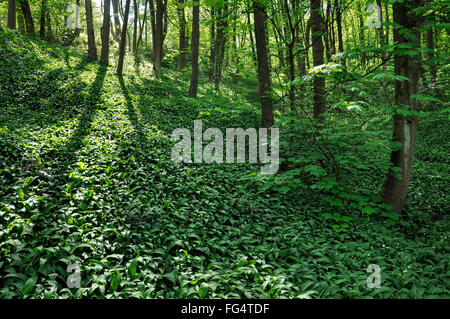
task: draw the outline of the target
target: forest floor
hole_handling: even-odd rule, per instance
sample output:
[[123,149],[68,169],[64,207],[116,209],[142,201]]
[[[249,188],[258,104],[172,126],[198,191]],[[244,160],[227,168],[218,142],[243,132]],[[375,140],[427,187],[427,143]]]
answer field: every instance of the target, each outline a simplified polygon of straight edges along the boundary
[[[257,100],[252,93],[253,88],[225,83],[219,95],[201,78],[198,99],[187,98],[188,78],[167,67],[161,76],[153,77],[143,64],[139,72],[127,72],[122,78],[115,75],[113,67],[107,68],[86,61],[83,53],[24,37],[15,32],[0,29],[0,297],[55,298],[189,298],[410,298],[450,296],[450,220],[443,208],[449,206],[449,162],[448,119],[444,118],[424,119],[419,136],[407,209],[410,214],[410,228],[387,226],[381,217],[353,216],[351,233],[336,233],[322,215],[331,208],[317,190],[308,188],[292,197],[281,191],[262,190],[252,177],[259,169],[249,165],[174,164],[171,160],[171,132],[178,127],[192,128],[194,119],[202,119],[205,127],[254,127],[259,116]],[[381,266],[381,288],[367,288],[367,268],[371,263]],[[66,284],[69,264],[80,268],[81,289],[69,289]],[[379,188],[383,179],[368,169],[361,176],[372,187]],[[389,117],[378,128],[389,132]]]

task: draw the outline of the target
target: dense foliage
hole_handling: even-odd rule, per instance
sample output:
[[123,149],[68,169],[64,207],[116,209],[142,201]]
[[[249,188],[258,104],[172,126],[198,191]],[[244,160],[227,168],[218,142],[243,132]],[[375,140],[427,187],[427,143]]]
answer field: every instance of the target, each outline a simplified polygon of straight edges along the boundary
[[[330,97],[336,104],[328,113],[328,133],[314,143],[309,132],[316,130],[312,122],[295,116],[278,118],[282,141],[282,157],[291,167],[272,177],[260,178],[256,165],[176,164],[170,160],[171,132],[178,127],[192,128],[193,119],[202,119],[208,127],[254,127],[260,124],[260,111],[253,78],[241,73],[238,84],[225,77],[219,93],[201,76],[197,100],[186,97],[189,74],[180,75],[169,63],[160,76],[151,76],[143,54],[143,62],[122,77],[115,76],[114,70],[88,61],[84,52],[46,43],[0,27],[0,297],[5,298],[112,298],[116,297],[163,298],[184,297],[199,298],[339,298],[350,297],[401,298],[446,297],[450,295],[448,192],[449,164],[448,115],[436,101],[424,101],[410,190],[404,216],[393,215],[383,205],[378,192],[388,165],[391,146],[390,112],[384,103],[378,80],[373,78],[350,83],[344,88],[348,95],[340,96],[340,91],[330,91]],[[381,265],[382,288],[370,289],[366,286],[368,264]],[[81,289],[69,289],[66,284],[67,266],[77,264],[81,269]],[[327,171],[320,164],[324,153],[333,155],[334,166]],[[301,105],[310,109],[310,97],[306,93]],[[385,90],[393,90],[392,79]],[[276,92],[282,92],[282,87],[275,86]],[[343,101],[360,100],[359,104]]]

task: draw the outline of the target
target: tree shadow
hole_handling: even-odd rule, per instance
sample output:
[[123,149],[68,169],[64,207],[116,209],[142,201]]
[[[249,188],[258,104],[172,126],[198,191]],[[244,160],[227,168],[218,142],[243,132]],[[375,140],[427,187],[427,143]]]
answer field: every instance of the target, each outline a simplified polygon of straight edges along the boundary
[[102,101],[101,94],[105,77],[107,72],[107,67],[103,66],[99,66],[96,77],[89,90],[87,98],[87,105],[84,109],[79,117],[78,126],[76,130],[72,135],[65,148],[63,151],[66,159],[66,168],[74,162],[76,151],[80,149],[84,138],[89,134],[95,114],[99,107],[100,102]]
[[133,127],[137,133],[138,139],[138,143],[139,143],[141,147],[147,147],[151,146],[144,132],[143,131],[130,96],[129,91],[124,81],[123,76],[118,76],[118,81],[119,81],[122,92],[125,98],[127,111],[128,111],[128,116],[130,121],[133,126]]

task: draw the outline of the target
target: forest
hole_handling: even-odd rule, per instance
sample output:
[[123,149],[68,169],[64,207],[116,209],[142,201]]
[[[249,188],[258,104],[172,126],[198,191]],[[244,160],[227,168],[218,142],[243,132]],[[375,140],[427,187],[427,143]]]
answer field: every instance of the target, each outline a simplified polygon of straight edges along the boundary
[[450,299],[450,124],[449,88],[450,0],[0,0],[0,299],[167,299]]

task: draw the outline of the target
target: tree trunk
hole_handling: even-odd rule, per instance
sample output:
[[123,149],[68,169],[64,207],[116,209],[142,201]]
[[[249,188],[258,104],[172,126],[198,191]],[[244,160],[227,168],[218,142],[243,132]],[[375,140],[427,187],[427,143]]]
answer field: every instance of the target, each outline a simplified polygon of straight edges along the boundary
[[97,60],[97,50],[95,40],[94,27],[93,22],[92,9],[92,5],[91,0],[85,0],[86,19],[87,23],[88,48],[88,56],[90,60]]
[[342,53],[344,50],[343,40],[342,25],[342,13],[339,0],[335,0],[336,18],[337,29],[338,37],[338,48],[340,53]]
[[11,29],[16,29],[16,0],[8,0],[8,27]]
[[41,5],[40,22],[40,38],[45,38],[45,15],[47,3],[47,0],[42,0]]
[[[393,137],[394,141],[399,142],[402,147],[398,150],[392,151],[390,161],[392,165],[400,168],[400,178],[391,170],[388,171],[381,193],[384,200],[387,204],[391,205],[393,211],[400,214],[404,206],[406,200],[411,173],[414,148],[418,125],[418,118],[415,116],[404,116],[396,113],[393,118],[394,126]],[[411,98],[410,96],[418,92],[420,74],[419,53],[412,57],[407,54],[397,53],[394,60],[394,70],[396,75],[407,77],[410,80],[397,80],[395,83],[395,104],[410,106],[412,110],[419,110],[420,105],[417,100]],[[393,3],[394,22],[401,27],[394,29],[394,41],[400,45],[407,46],[412,46],[416,51],[420,46],[420,33],[417,29],[420,25],[420,17],[413,13],[418,4],[419,0],[404,0],[406,1]],[[409,36],[409,33],[402,33],[401,30],[412,30],[416,38]]]
[[209,81],[212,82],[214,81],[215,67],[216,51],[216,32],[215,27],[216,23],[215,19],[216,15],[214,6],[211,9],[211,17],[210,36],[211,40],[210,45],[210,62],[209,77]]
[[155,37],[156,32],[155,19],[156,21],[155,14],[155,10],[154,1],[152,0],[150,0],[150,20],[151,24],[152,42],[152,53],[153,61],[155,58],[156,38]]
[[326,11],[326,15],[324,23],[322,25],[322,30],[326,32],[323,35],[323,39],[325,43],[325,47],[326,57],[327,62],[331,62],[331,51],[329,37],[329,33],[330,13],[330,9],[331,7],[329,3],[327,3]]
[[257,1],[253,1],[254,22],[256,46],[258,66],[258,78],[261,96],[262,118],[262,126],[266,128],[271,127],[274,123],[273,107],[271,93],[271,89],[270,70],[268,61],[265,19],[266,21],[265,7]]
[[136,55],[137,36],[138,28],[138,9],[137,0],[133,0],[134,19],[133,24],[133,45],[132,50],[134,55]]
[[136,50],[136,55],[139,49],[140,45],[142,38],[144,27],[146,24],[147,8],[148,0],[146,0],[144,8],[144,13],[141,25],[140,26],[139,36],[138,38]]
[[178,6],[177,10],[179,22],[179,49],[178,64],[178,68],[177,66],[178,71],[182,71],[186,64],[186,51],[187,47],[186,34],[186,21],[185,17],[184,6],[185,0],[178,0]]
[[199,39],[200,35],[199,24],[199,0],[198,2],[194,2],[193,7],[192,37],[191,45],[192,55],[192,69],[191,76],[190,85],[188,93],[189,97],[197,97],[198,81],[198,71],[199,49]]
[[119,14],[119,0],[112,0],[112,6],[113,10],[114,22],[115,28],[114,37],[116,41],[120,41],[120,37],[121,29]]
[[228,26],[228,4],[227,0],[224,0],[224,6],[221,11],[219,24],[218,25],[216,44],[215,53],[216,51],[215,68],[214,81],[216,90],[219,90],[220,83],[222,78],[222,69],[225,55],[226,37],[226,30]]
[[102,32],[102,46],[100,60],[100,64],[103,65],[108,65],[109,63],[109,50],[110,28],[110,8],[111,0],[105,0],[104,3],[104,14]]
[[[305,47],[310,48],[310,43],[311,25],[311,19],[312,18],[308,19],[306,26],[305,39]],[[308,69],[310,68],[309,57],[309,52],[308,54],[309,48],[306,52],[306,68]]]
[[154,57],[154,61],[153,68],[155,72],[161,72],[162,65],[163,43],[163,25],[164,9],[164,4],[162,0],[156,0],[156,17],[155,32],[154,36],[155,40]]
[[55,39],[54,38],[52,30],[51,21],[50,11],[48,10],[46,10],[46,16],[47,34],[48,37],[51,41]]
[[117,70],[116,71],[118,75],[122,75],[123,71],[123,64],[125,55],[125,51],[127,32],[128,20],[129,16],[129,12],[131,0],[126,0],[124,17],[123,20],[123,27],[122,27],[120,43],[119,48],[119,57],[118,61]]
[[[311,16],[310,15],[311,25],[312,40],[313,54],[313,67],[318,66],[324,64],[324,59],[323,54],[324,49],[321,34],[323,26],[323,18],[320,12],[320,0],[310,0]],[[325,80],[321,74],[317,75],[317,73],[314,77],[314,104],[313,108],[314,118],[318,120],[322,124],[325,118],[321,115],[326,111],[325,104],[325,89]]]
[[23,13],[24,19],[25,17],[26,33],[29,35],[35,36],[35,32],[34,23],[30,6],[28,0],[19,0],[20,6]]

